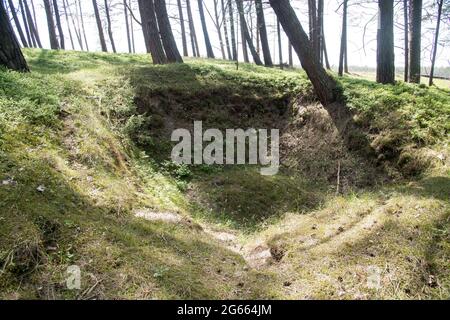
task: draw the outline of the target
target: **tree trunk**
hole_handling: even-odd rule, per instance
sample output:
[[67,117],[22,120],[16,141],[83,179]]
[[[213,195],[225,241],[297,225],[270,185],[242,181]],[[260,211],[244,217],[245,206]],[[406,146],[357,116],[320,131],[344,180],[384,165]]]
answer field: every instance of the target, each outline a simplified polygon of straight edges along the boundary
[[[136,53],[135,46],[135,42],[134,29],[134,25],[133,18],[130,18],[130,29],[131,37],[132,49],[132,53]],[[133,14],[130,8],[130,12],[131,16]]]
[[188,55],[187,39],[186,34],[184,18],[183,10],[181,2],[181,0],[177,0],[178,9],[179,13],[180,24],[181,28],[182,43],[183,49],[183,56],[187,57]]
[[56,20],[56,25],[58,30],[60,41],[60,48],[64,50],[65,48],[65,42],[64,35],[61,23],[60,14],[58,6],[57,0],[53,0],[53,4],[54,12]]
[[301,63],[313,85],[316,93],[319,99],[324,106],[328,106],[337,100],[336,93],[337,84],[333,79],[318,62],[314,57],[313,51],[309,42],[308,37],[303,28],[288,0],[270,0],[270,3],[276,14],[295,51],[296,51],[300,59]]
[[152,58],[154,64],[164,64],[168,62],[167,57],[164,51],[159,32],[158,24],[155,11],[153,0],[139,0],[139,8],[141,16],[142,26],[144,37],[148,50],[151,54]]
[[343,76],[344,68],[344,63],[345,55],[347,51],[347,16],[348,4],[348,0],[344,0],[343,5],[343,12],[342,29],[341,42],[339,60],[339,67],[338,72],[339,76]]
[[227,51],[228,59],[231,60],[233,59],[232,54],[228,32],[227,17],[226,13],[226,9],[224,0],[221,0],[222,17],[224,26],[224,31],[226,47]]
[[182,63],[183,60],[178,50],[175,39],[173,35],[167,11],[165,0],[154,0],[155,10],[157,16],[158,24],[162,41],[167,58],[168,62],[173,63]]
[[323,36],[324,38],[323,25],[324,5],[324,0],[318,0],[317,27],[317,35],[318,39],[317,44],[317,57],[322,65],[323,65]]
[[67,1],[63,0],[63,8],[66,22],[68,30],[69,36],[69,37],[71,44],[72,50],[76,50],[75,49],[72,32],[70,26],[68,14],[66,2]]
[[79,16],[80,14],[81,26],[82,30],[79,31],[83,33],[84,43],[85,41],[86,50],[89,51],[89,47],[87,39],[85,27],[84,22],[84,17],[81,5],[81,0],[78,0]]
[[127,0],[123,0],[124,18],[125,18],[126,34],[127,38],[128,52],[131,53],[132,53],[132,49],[130,32],[130,28],[128,15]]
[[104,0],[105,10],[107,21],[107,25],[108,33],[109,37],[113,52],[115,53],[117,52],[116,49],[115,42],[113,37],[112,26],[110,15],[109,5],[108,4],[108,0]]
[[13,70],[20,71],[29,71],[28,67],[20,48],[19,44],[12,28],[11,23],[4,6],[3,1],[0,1],[0,30],[3,30],[0,33],[0,64],[5,66]]
[[422,0],[410,0],[410,40],[409,75],[409,81],[412,83],[420,83],[421,73],[421,36],[422,14]]
[[96,0],[92,0],[97,27],[98,30],[101,47],[101,49],[103,52],[107,52],[107,48],[102,24],[98,7],[97,2]]
[[51,49],[57,50],[61,49],[59,47],[59,43],[56,34],[55,25],[53,17],[52,9],[50,4],[50,0],[44,0],[44,4],[47,18],[47,22],[49,33],[50,43]]
[[262,1],[263,0],[255,0],[257,17],[257,24],[260,37],[261,45],[263,53],[265,65],[268,67],[272,67],[273,65],[268,38],[264,12]]
[[319,62],[320,51],[319,50],[319,32],[318,34],[319,29],[317,23],[317,11],[316,0],[309,0],[309,4],[310,26],[310,40],[312,45],[312,49],[315,57]]
[[243,34],[243,43],[247,43],[254,61],[257,65],[263,65],[263,64],[259,56],[256,51],[255,47],[251,38],[247,23],[246,22],[243,5],[242,0],[236,0],[241,22],[241,26]]
[[214,54],[210,40],[207,26],[205,18],[203,4],[203,0],[198,0],[198,5],[201,22],[205,41],[205,44],[207,52],[207,57],[210,58],[215,58]]
[[27,18],[27,19],[29,22],[30,29],[32,37],[33,37],[36,42],[38,47],[41,48],[42,48],[42,44],[40,38],[37,28],[35,19],[33,19],[33,15],[32,15],[29,7],[27,1],[24,1],[24,5]]
[[405,58],[404,67],[404,82],[408,82],[409,78],[409,25],[408,4],[408,0],[402,0],[405,2],[403,3],[404,9],[404,54]]
[[436,30],[435,35],[433,50],[431,68],[429,80],[429,86],[433,85],[434,74],[436,57],[437,53],[438,43],[440,30],[440,26],[442,13],[443,4],[443,0],[438,1],[438,13]]
[[9,7],[17,30],[19,34],[20,39],[22,43],[23,47],[27,48],[29,45],[26,39],[21,26],[18,18],[16,12],[16,8],[15,10],[14,4],[12,0],[8,0]]
[[283,56],[282,44],[281,33],[281,25],[278,16],[277,17],[277,34],[278,44],[279,60],[279,64],[281,69],[285,68],[284,67]]
[[196,34],[195,27],[193,19],[192,10],[190,2],[190,0],[186,0],[186,4],[188,16],[189,24],[190,36],[193,54],[194,57],[198,57],[200,56],[198,42]]
[[32,37],[30,30],[30,28],[27,20],[25,11],[23,3],[23,0],[19,0],[19,5],[23,23],[24,24],[24,28],[26,33],[27,39],[29,45],[35,48],[36,47],[36,43]]
[[221,25],[219,16],[219,12],[218,8],[219,4],[218,1],[220,0],[214,0],[214,11],[215,17],[214,15],[215,21],[215,23],[219,39],[219,42],[223,60],[226,60],[225,48],[221,30]]
[[233,8],[232,1],[233,0],[228,0],[228,8],[230,20],[231,43],[232,45],[233,60],[236,61],[238,60],[237,46],[236,37]]
[[394,10],[394,0],[378,0],[379,10],[379,22],[377,40],[377,82],[385,84],[395,84],[395,68],[394,45],[394,32],[393,30],[394,26],[393,22]]
[[81,31],[79,26],[78,13],[78,7],[76,7],[76,11],[77,23],[75,23],[75,20],[73,15],[71,11],[71,8],[69,4],[68,0],[65,0],[65,2],[69,15],[71,19],[75,34],[78,41],[80,47],[82,51],[84,50],[83,45],[83,43],[81,35]]

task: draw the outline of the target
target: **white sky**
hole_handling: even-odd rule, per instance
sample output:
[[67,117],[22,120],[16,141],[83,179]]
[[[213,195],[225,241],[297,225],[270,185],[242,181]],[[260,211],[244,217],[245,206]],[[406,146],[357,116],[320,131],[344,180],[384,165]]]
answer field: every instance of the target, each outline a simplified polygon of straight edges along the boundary
[[[376,60],[377,3],[373,0],[364,5],[351,5],[360,1],[349,0],[348,60],[350,66],[361,66],[376,67]],[[335,67],[338,63],[342,20],[341,15],[340,0],[325,0],[325,34],[330,62]],[[118,52],[128,52],[122,0],[109,0],[111,4],[114,36]],[[100,51],[97,29],[93,12],[91,0],[81,0],[84,16],[89,46],[91,51]],[[396,41],[396,66],[403,67],[403,18],[402,1],[396,0],[396,17],[397,17],[395,33]],[[268,28],[272,57],[276,63],[279,63],[278,52],[276,41],[276,18],[270,6],[265,4],[266,24]],[[422,62],[424,66],[430,66],[430,49],[434,34],[435,22],[423,24],[423,47]],[[45,12],[43,7],[42,0],[33,0],[37,13],[38,27],[44,47],[49,47],[49,43]],[[180,52],[182,52],[180,26],[178,19],[177,0],[166,0],[174,34],[177,40]],[[202,30],[198,13],[197,0],[191,0],[196,30],[200,48],[201,54],[206,55]],[[292,0],[293,4],[305,30],[308,29],[307,0]],[[214,47],[216,57],[221,57],[221,53],[216,29],[207,11],[205,11],[209,34]],[[450,67],[450,48],[439,47],[436,66]],[[145,47],[140,26],[134,22],[137,52],[145,52]],[[71,48],[65,17],[61,17],[65,34],[66,48]],[[442,36],[447,38],[450,33],[450,23],[442,22]],[[214,0],[203,0],[211,14],[214,14]],[[287,50],[288,46],[286,38],[283,33],[285,46],[283,56],[285,63],[288,58]],[[136,0],[132,0],[135,14],[138,19],[140,18]],[[76,50],[80,50],[72,29]],[[299,64],[298,59],[294,51],[294,63]],[[103,0],[97,0],[99,6],[103,7]],[[191,47],[188,41],[189,54],[191,54]],[[108,35],[105,31],[105,38],[109,41]],[[71,9],[75,14],[75,4]],[[19,1],[15,0],[16,9]],[[76,0],[68,0],[71,4]],[[432,0],[425,0],[424,4]],[[185,19],[187,19],[187,14],[185,10]],[[103,24],[106,31],[106,23]],[[189,30],[186,22],[186,30]],[[59,10],[63,10],[62,5]]]

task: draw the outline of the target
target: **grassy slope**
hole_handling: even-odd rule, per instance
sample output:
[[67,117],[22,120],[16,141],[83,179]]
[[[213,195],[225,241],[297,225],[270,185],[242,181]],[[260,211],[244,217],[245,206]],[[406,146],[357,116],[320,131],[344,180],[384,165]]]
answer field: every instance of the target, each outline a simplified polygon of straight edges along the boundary
[[[372,144],[386,157],[389,149],[401,149],[403,156],[398,160],[402,166],[416,167],[416,155],[429,149],[436,164],[420,180],[334,197],[326,185],[316,186],[305,177],[280,175],[272,179],[264,179],[252,168],[223,169],[174,167],[157,159],[158,144],[140,130],[144,126],[156,126],[159,119],[137,114],[134,97],[158,96],[185,101],[201,96],[207,97],[205,104],[223,102],[211,100],[211,96],[232,96],[236,99],[283,100],[298,94],[312,101],[311,86],[302,73],[266,69],[243,64],[238,72],[229,62],[191,60],[184,66],[150,66],[146,56],[27,51],[27,57],[34,72],[26,76],[0,70],[0,181],[6,181],[0,188],[0,278],[1,296],[5,298],[101,297],[112,298],[263,298],[348,297],[374,298],[449,297],[450,277],[448,273],[449,244],[449,186],[448,169],[436,155],[448,155],[449,91],[405,85],[389,87],[349,78],[343,80],[349,105],[358,110],[357,121],[376,135]],[[196,222],[218,225],[239,235],[241,243],[250,245],[263,239],[272,247],[281,249],[286,255],[279,264],[259,270],[247,269],[243,258],[196,228]],[[173,212],[194,218],[194,222],[175,225],[148,222],[132,217],[133,210],[143,207]],[[64,289],[65,269],[72,264],[81,265],[83,272],[83,290],[79,292]],[[210,191],[205,201],[231,204],[212,212],[200,203],[191,203],[188,190],[190,185]],[[381,270],[382,290],[367,288],[368,270]],[[136,146],[130,139],[146,146],[147,153]],[[36,191],[39,185],[46,186],[43,193]]]

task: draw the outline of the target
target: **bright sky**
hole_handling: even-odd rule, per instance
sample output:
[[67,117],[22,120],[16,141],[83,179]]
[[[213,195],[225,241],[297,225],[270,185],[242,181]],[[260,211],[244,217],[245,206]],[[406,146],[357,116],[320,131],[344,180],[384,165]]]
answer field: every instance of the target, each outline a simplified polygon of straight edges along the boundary
[[[361,66],[376,67],[376,60],[377,3],[373,0],[364,5],[352,5],[352,3],[362,2],[349,0],[349,27],[348,60],[350,66]],[[338,63],[342,19],[341,15],[340,0],[325,0],[325,34],[330,62],[335,67]],[[119,52],[128,52],[122,0],[109,0],[111,4],[114,38]],[[100,49],[97,29],[93,12],[91,0],[81,0],[88,40],[91,51]],[[402,1],[396,1],[396,43],[396,65],[401,67],[404,61],[403,50],[403,18]],[[269,37],[273,59],[279,63],[276,34],[276,18],[269,5],[265,5],[266,23],[268,27]],[[434,35],[435,21],[431,24],[427,23],[423,24],[423,47],[422,62],[424,66],[430,66],[430,50]],[[43,45],[48,48],[49,43],[45,12],[43,7],[42,0],[33,0],[37,13],[38,27]],[[208,13],[214,14],[214,0],[203,0],[209,10],[206,10],[208,29],[213,44],[216,57],[221,57],[218,37],[216,29]],[[178,43],[180,52],[182,52],[180,26],[178,18],[177,0],[166,0],[174,34]],[[197,0],[191,0],[197,34],[202,55],[206,55],[202,30],[198,13]],[[292,0],[293,4],[305,30],[308,30],[307,0]],[[439,47],[436,66],[450,67],[450,48]],[[145,48],[140,26],[135,23],[136,51],[145,53]],[[66,48],[71,48],[65,18],[61,17],[66,39]],[[448,37],[450,33],[450,23],[441,23],[443,29],[442,33],[444,37]],[[135,14],[138,19],[140,18],[136,0],[132,0]],[[284,35],[285,46],[283,56],[286,63],[288,46]],[[76,50],[79,48],[72,28]],[[104,0],[97,0],[99,6],[103,7]],[[294,53],[294,63],[299,64],[298,59]],[[75,4],[71,10],[76,13]],[[76,0],[68,0],[71,4]],[[424,4],[432,0],[425,0]],[[188,42],[189,53],[191,47]],[[105,37],[109,40],[105,31]],[[104,27],[106,31],[106,21]],[[185,20],[187,15],[185,11]]]

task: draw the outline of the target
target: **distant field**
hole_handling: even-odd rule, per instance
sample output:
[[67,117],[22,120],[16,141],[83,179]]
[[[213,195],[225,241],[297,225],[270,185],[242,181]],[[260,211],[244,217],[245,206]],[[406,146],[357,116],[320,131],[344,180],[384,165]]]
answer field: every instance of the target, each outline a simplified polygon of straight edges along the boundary
[[[376,78],[376,74],[372,72],[352,72],[351,75],[356,77],[374,81]],[[446,89],[450,89],[450,80],[436,79],[435,78],[434,83],[437,87]],[[428,84],[429,79],[426,77],[422,77],[421,82],[423,84],[429,85]],[[403,81],[403,74],[397,74],[396,79],[399,81]]]

